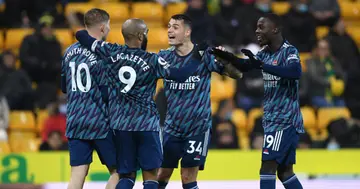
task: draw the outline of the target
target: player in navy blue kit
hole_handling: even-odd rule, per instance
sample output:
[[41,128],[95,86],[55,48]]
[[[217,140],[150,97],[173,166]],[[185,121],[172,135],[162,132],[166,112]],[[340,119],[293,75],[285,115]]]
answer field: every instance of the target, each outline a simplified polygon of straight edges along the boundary
[[109,85],[111,92],[109,97],[110,113],[110,124],[112,129],[114,129],[117,153],[117,166],[120,177],[120,181],[116,188],[126,189],[134,187],[135,173],[139,165],[143,169],[144,189],[158,189],[157,174],[157,170],[161,165],[163,157],[160,136],[160,132],[159,115],[153,97],[155,93],[157,80],[161,78],[183,82],[201,66],[200,61],[202,57],[201,51],[203,51],[202,46],[198,46],[192,53],[191,60],[187,66],[181,69],[171,68],[167,61],[157,54],[151,53],[145,51],[148,28],[142,19],[129,19],[122,25],[122,33],[124,37],[126,45],[111,44],[101,41],[96,40],[88,35],[85,31],[77,32],[76,37],[80,43],[85,45],[98,55],[107,60]]
[[[68,189],[82,189],[92,158],[93,151],[96,150],[102,163],[106,165],[109,170],[111,175],[106,188],[114,188],[118,182],[119,178],[116,169],[116,152],[113,140],[113,135],[110,129],[108,119],[108,101],[106,91],[106,75],[103,66],[103,60],[79,43],[75,43],[67,49],[62,62],[62,91],[67,94],[67,110],[66,133],[68,140],[70,156],[71,173],[71,177]],[[90,35],[100,40],[105,39],[109,32],[109,15],[106,11],[99,9],[92,9],[87,12],[84,17],[84,22]]]
[[228,61],[235,67],[241,71],[245,72],[251,69],[257,69],[262,70],[263,74],[265,92],[264,93],[264,113],[263,117],[264,139],[264,143],[262,153],[262,163],[260,171],[260,189],[275,189],[276,173],[286,189],[303,189],[293,170],[293,165],[296,161],[296,149],[298,142],[300,133],[304,133],[303,120],[299,103],[299,79],[301,76],[301,67],[298,50],[282,37],[282,29],[280,17],[274,14],[268,14],[258,20],[257,25],[256,36],[259,44],[263,47],[255,57],[250,50],[244,49],[241,51],[250,59],[241,59],[236,57],[232,54],[218,49],[213,49],[213,54],[220,58]]
[[[225,74],[225,66],[221,63],[215,62],[215,58],[209,53],[209,49],[203,52],[202,64],[198,68],[185,82],[179,82],[167,79],[164,80],[164,87],[167,100],[167,115],[164,124],[163,134],[164,156],[164,160],[158,175],[159,187],[161,189],[165,188],[171,176],[174,169],[178,167],[179,160],[181,159],[181,172],[183,188],[188,189],[197,189],[197,176],[199,169],[203,170],[210,140],[210,131],[212,123],[211,114],[210,96],[211,76],[212,71],[221,74]],[[191,20],[185,15],[180,14],[172,16],[168,26],[168,35],[169,43],[172,47],[169,49],[160,51],[159,55],[163,57],[172,67],[181,68],[189,64],[191,53],[196,46],[192,43],[190,38],[191,32]],[[232,74],[228,73],[235,77],[236,73]]]

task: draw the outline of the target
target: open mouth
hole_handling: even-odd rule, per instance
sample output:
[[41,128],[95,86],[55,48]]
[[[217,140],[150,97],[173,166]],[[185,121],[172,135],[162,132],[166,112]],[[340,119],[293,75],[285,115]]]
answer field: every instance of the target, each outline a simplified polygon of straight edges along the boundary
[[168,36],[169,39],[175,39],[175,37],[173,36]]

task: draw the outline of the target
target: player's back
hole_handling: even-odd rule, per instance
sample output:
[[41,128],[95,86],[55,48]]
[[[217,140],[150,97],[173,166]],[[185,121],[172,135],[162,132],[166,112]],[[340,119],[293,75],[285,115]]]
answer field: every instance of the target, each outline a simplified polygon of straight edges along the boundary
[[109,80],[109,85],[111,89],[109,100],[110,106],[110,111],[111,127],[114,129],[126,131],[155,131],[159,130],[159,117],[153,97],[155,94],[157,79],[166,75],[165,71],[168,66],[164,60],[156,54],[147,52],[137,48],[130,48],[126,46],[117,45],[114,49],[118,49],[108,58],[107,65]]
[[75,43],[68,48],[63,58],[62,65],[62,73],[66,79],[67,107],[67,121],[66,136],[70,138],[81,139],[98,139],[105,138],[109,129],[106,122],[107,112],[106,105],[103,100],[101,91],[99,86],[106,85],[106,78],[102,60],[89,50],[77,43]]
[[[285,129],[291,126],[295,126],[298,132],[303,132],[303,121],[299,103],[299,80],[282,78],[263,71],[264,87],[264,115],[263,117],[265,132],[272,132],[272,131]],[[266,47],[258,53],[258,58],[264,62],[264,64],[268,64],[278,66],[286,66],[292,64],[300,64],[300,61],[297,49],[286,41],[284,43],[278,51],[272,54]]]

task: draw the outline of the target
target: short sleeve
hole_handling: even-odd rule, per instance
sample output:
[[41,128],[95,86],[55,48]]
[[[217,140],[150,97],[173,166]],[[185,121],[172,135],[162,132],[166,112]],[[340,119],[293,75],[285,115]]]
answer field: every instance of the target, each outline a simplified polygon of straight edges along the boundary
[[202,61],[206,66],[210,72],[216,72],[220,74],[222,73],[224,69],[224,65],[219,61],[216,62],[215,59],[215,57],[209,53],[209,50],[208,50],[204,53],[206,53],[204,56]]
[[170,73],[170,68],[169,70],[170,65],[165,59],[158,55],[154,54],[154,60],[155,70],[157,78],[165,78],[169,77]]

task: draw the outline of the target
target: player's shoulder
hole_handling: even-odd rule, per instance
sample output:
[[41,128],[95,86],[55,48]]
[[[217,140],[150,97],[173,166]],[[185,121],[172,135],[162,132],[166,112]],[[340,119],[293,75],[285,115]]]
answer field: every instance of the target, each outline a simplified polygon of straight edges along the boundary
[[173,46],[171,47],[170,47],[166,49],[160,49],[159,53],[157,54],[160,56],[164,56],[172,53],[173,51],[174,53],[175,47]]
[[298,53],[298,51],[296,47],[288,42],[289,41],[285,41],[282,46],[282,50],[288,54],[291,54]]

